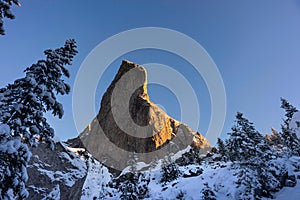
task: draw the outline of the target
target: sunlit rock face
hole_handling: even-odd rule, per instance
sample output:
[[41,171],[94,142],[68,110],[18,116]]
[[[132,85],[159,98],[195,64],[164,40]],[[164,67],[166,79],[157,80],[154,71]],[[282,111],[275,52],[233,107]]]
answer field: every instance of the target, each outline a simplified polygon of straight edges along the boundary
[[160,159],[171,152],[175,154],[180,151],[190,146],[194,148],[203,149],[209,148],[209,142],[199,133],[194,132],[190,128],[178,121],[170,117],[160,108],[152,102],[151,102],[147,92],[147,74],[145,68],[139,65],[127,61],[123,61],[118,72],[102,98],[100,111],[96,117],[81,134],[80,138],[86,148],[95,158],[111,167],[122,169],[126,167],[128,159],[134,154],[138,160],[147,163],[154,159]]

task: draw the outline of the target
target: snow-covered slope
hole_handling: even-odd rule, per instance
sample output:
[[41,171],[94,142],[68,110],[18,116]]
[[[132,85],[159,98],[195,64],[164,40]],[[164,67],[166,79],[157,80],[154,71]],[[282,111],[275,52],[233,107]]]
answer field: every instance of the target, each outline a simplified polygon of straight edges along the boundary
[[[185,166],[179,166],[180,175],[175,180],[164,182],[161,181],[163,174],[162,170],[158,169],[151,169],[140,174],[135,184],[134,181],[128,183],[128,180],[124,180],[121,174],[119,177],[115,177],[107,171],[104,166],[97,162],[89,162],[90,168],[87,178],[84,185],[84,191],[81,199],[131,199],[129,198],[124,198],[124,188],[122,191],[122,187],[127,187],[129,183],[135,185],[135,189],[127,191],[127,197],[135,193],[135,195],[140,197],[139,188],[147,187],[147,192],[144,193],[143,199],[164,199],[168,200],[179,199],[204,199],[209,197],[212,198],[225,200],[240,199],[244,189],[243,187],[239,187],[238,178],[241,168],[237,167],[232,163],[217,161],[215,162],[205,161],[201,164],[192,164]],[[299,172],[297,172],[300,162],[300,157],[293,157],[289,160],[279,159],[273,162],[280,166],[284,166],[290,176],[299,177]],[[276,192],[272,193],[274,199],[289,199],[294,200],[299,199],[299,183],[294,187],[285,187],[277,193]],[[119,188],[114,187],[119,184]],[[266,200],[270,198],[262,198]],[[122,185],[122,181],[125,185],[127,186]],[[113,183],[118,182],[117,185]]]
[[[67,148],[64,143],[58,142],[54,151],[48,150],[46,144],[41,144],[41,148],[33,149],[33,158],[28,168],[29,176],[29,181],[27,184],[30,194],[29,199],[79,199],[83,200],[96,199],[172,199],[220,199],[224,200],[239,199],[243,199],[242,193],[247,189],[239,181],[241,173],[245,168],[235,163],[221,161],[219,154],[211,154],[198,160],[191,161],[186,158],[192,156],[188,153],[183,156],[176,156],[177,162],[170,168],[165,168],[166,160],[159,160],[153,163],[148,164],[142,163],[136,163],[128,167],[121,173],[114,173],[96,160],[89,153],[83,153],[85,149],[79,148]],[[287,199],[294,200],[299,199],[300,195],[299,191],[300,185],[299,183],[294,187],[295,183],[299,182],[300,175],[300,157],[293,156],[289,158],[276,158],[269,163],[269,170],[278,175],[281,186],[270,192],[274,199]],[[256,175],[250,173],[250,177],[255,177]]]

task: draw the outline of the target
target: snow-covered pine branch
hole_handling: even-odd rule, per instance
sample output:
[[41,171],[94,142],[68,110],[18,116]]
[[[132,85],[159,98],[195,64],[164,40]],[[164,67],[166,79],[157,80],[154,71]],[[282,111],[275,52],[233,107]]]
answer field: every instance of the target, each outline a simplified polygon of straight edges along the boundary
[[54,132],[44,115],[49,110],[53,115],[61,118],[63,115],[63,105],[57,101],[56,94],[64,95],[70,93],[70,86],[64,82],[63,77],[69,77],[69,72],[65,67],[71,64],[74,57],[77,53],[75,40],[66,40],[64,47],[53,50],[47,50],[44,52],[46,56],[45,60],[40,60],[35,64],[25,69],[25,77],[18,79],[13,83],[8,85],[4,88],[0,89],[0,177],[0,199],[24,199],[29,195],[24,185],[28,178],[26,168],[30,158],[31,153],[27,145],[36,146],[36,138],[42,139],[53,145],[52,137],[54,136]]
[[69,77],[69,73],[66,66],[71,64],[73,58],[77,53],[75,40],[67,40],[63,47],[53,50],[47,50],[44,52],[46,56],[46,60],[40,60],[35,64],[25,69],[25,77],[17,80],[12,84],[7,85],[5,88],[0,89],[0,93],[2,97],[0,107],[0,122],[4,123],[10,126],[13,135],[20,135],[25,141],[31,145],[35,145],[35,138],[36,136],[49,142],[54,135],[54,132],[44,115],[48,110],[55,116],[62,117],[64,112],[62,104],[57,99],[57,94],[64,95],[70,93],[70,86],[64,82],[63,77]]
[[3,19],[6,18],[13,19],[16,17],[12,14],[11,10],[12,3],[13,4],[14,4],[18,6],[21,6],[20,2],[17,0],[0,0],[0,35],[5,35],[5,31],[3,27],[3,22],[4,24]]

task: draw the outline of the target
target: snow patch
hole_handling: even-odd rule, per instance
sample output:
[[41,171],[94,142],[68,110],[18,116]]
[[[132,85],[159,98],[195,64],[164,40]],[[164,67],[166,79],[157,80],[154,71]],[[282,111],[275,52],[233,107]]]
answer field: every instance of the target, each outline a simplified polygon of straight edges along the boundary
[[113,176],[109,173],[108,169],[99,162],[98,161],[91,158],[89,158],[88,163],[88,171],[87,176],[85,182],[83,186],[81,200],[84,200],[97,199],[101,197],[101,192],[105,190],[105,186],[111,181],[112,177]]
[[48,195],[41,200],[50,200],[48,199],[55,200],[60,200],[60,189],[59,185],[56,185]]

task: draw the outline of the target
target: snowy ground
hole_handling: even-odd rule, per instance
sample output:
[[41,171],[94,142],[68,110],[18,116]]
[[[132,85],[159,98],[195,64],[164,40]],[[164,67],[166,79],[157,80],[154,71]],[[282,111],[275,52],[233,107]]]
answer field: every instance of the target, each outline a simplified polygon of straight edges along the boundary
[[[297,183],[298,184],[294,187],[286,187],[281,190],[276,194],[275,199],[278,200],[299,200],[300,198],[300,181],[298,178]],[[299,171],[297,174],[298,175],[300,175]]]
[[[229,171],[230,164],[223,164],[222,168],[217,168],[220,166],[206,165],[192,165],[185,167],[180,167],[180,171],[184,174],[188,174],[191,172],[195,172],[201,168],[204,172],[198,176],[185,178],[181,176],[177,179],[173,181],[163,184],[160,182],[161,178],[161,171],[156,169],[153,171],[144,172],[146,177],[148,177],[150,181],[148,186],[149,192],[150,197],[144,199],[163,199],[167,200],[176,199],[179,195],[184,195],[184,199],[199,199],[201,196],[201,191],[203,188],[204,183],[208,183],[208,186],[213,189],[218,191],[217,199],[229,200],[235,198],[231,195],[234,194],[234,182],[235,180],[234,171]],[[100,176],[103,176],[104,172],[108,173],[105,169],[99,162],[90,163],[89,172],[84,186],[82,200],[94,198],[99,196],[99,191],[104,189],[113,193],[115,196],[111,197],[107,197],[104,199],[115,199],[120,197],[119,191],[109,188],[105,188],[106,183],[111,180],[111,176],[107,175],[101,180]]]
[[203,174],[193,177],[186,178],[180,177],[177,179],[164,185],[159,182],[161,175],[159,171],[154,172],[151,177],[156,180],[152,180],[149,185],[150,191],[150,199],[175,199],[179,197],[177,196],[183,195],[185,199],[199,199],[202,194],[201,192],[205,183],[208,183],[209,187],[218,191],[217,198],[218,199],[228,200],[233,199],[232,195],[234,186],[234,175],[232,171],[230,172],[227,165],[224,165],[224,168],[213,169],[214,167],[209,165],[203,166],[195,165],[191,165],[187,167],[180,167],[180,170],[187,174],[188,174],[190,170],[195,171],[201,167],[203,170]]
[[[236,187],[238,170],[232,168],[231,163],[217,162],[213,163],[206,163],[208,164],[182,166],[178,168],[182,172],[181,176],[173,181],[165,183],[160,182],[162,174],[160,170],[156,168],[143,173],[149,180],[148,188],[149,190],[147,200],[156,199],[170,200],[177,199],[180,197],[187,200],[194,200],[201,199],[203,194],[202,193],[203,189],[208,188],[214,191],[216,199],[228,200],[239,199],[238,195],[242,189]],[[104,166],[97,162],[93,162],[89,161],[89,172],[84,186],[82,200],[91,199],[103,199],[98,197],[102,193],[98,191],[107,191],[114,195],[110,197],[105,196],[105,199],[119,199],[121,194],[117,189],[111,188],[106,184],[113,178]],[[274,195],[275,199],[282,200],[300,200],[300,182],[298,178],[298,184],[294,187],[285,187]],[[291,160],[278,160],[280,163],[284,162],[288,170],[293,171],[292,164],[299,161],[299,157],[292,157]],[[184,177],[183,174],[188,175],[192,172],[195,172],[200,169],[204,171],[200,175],[189,177]],[[294,172],[295,176],[300,175],[300,172]],[[203,186],[206,184],[207,182],[207,186]],[[263,199],[267,200],[268,198]]]

